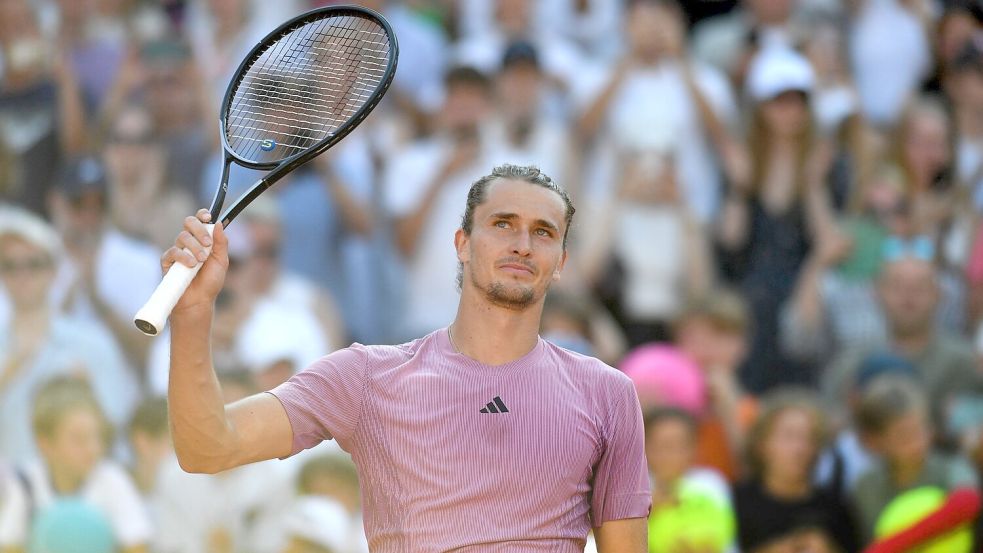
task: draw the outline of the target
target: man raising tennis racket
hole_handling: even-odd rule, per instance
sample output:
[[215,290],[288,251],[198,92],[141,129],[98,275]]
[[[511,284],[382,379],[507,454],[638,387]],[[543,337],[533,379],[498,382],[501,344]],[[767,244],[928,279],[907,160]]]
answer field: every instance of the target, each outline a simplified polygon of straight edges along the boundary
[[[505,165],[473,183],[461,227],[453,237],[460,266],[461,301],[453,324],[412,342],[396,346],[353,346],[329,354],[275,389],[224,407],[210,355],[210,333],[216,297],[222,287],[228,263],[225,233],[216,225],[212,253],[171,314],[172,335],[169,399],[174,446],[183,469],[210,474],[255,461],[286,457],[333,437],[352,457],[359,469],[368,542],[373,553],[462,551],[489,552],[583,552],[588,530],[593,526],[599,552],[640,553],[646,552],[646,519],[650,505],[640,410],[630,379],[599,361],[556,347],[538,337],[544,297],[551,283],[558,278],[567,258],[566,239],[574,209],[565,191],[536,168]],[[205,260],[207,210],[187,219],[185,229],[161,260],[165,270],[175,263],[195,265],[194,255]]]

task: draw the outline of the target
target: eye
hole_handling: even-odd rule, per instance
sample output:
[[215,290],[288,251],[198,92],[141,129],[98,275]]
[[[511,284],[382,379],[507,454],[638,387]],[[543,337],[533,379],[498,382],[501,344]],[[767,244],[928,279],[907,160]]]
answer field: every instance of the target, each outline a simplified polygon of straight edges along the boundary
[[509,223],[507,221],[503,220],[499,220],[494,223],[496,227],[501,228],[507,228],[509,227]]
[[543,228],[539,228],[534,231],[540,236],[547,237],[552,237],[552,233],[547,229]]

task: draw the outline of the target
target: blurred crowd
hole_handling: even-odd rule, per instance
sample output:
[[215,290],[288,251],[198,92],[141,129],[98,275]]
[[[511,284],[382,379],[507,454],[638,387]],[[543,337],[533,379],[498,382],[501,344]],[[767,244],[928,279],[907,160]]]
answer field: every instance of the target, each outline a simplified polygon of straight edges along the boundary
[[[361,0],[389,18],[400,43],[400,60],[393,87],[379,108],[351,136],[259,197],[230,228],[230,268],[213,327],[213,356],[228,401],[272,388],[325,353],[352,343],[402,343],[449,324],[457,308],[457,260],[452,244],[471,182],[501,163],[534,164],[568,189],[577,208],[565,271],[547,298],[540,335],[560,345],[599,358],[632,376],[645,415],[647,451],[652,477],[651,551],[708,553],[897,551],[931,537],[938,552],[978,551],[976,490],[983,466],[983,6],[977,0]],[[258,463],[213,476],[185,474],[173,458],[167,424],[168,339],[143,337],[130,320],[160,280],[159,254],[173,243],[185,217],[209,203],[222,171],[218,109],[234,68],[257,40],[288,17],[329,2],[306,0],[0,0],[0,552],[339,553],[367,551],[361,527],[357,474],[344,452],[330,442],[284,461]],[[229,197],[242,193],[261,173],[233,167]]]

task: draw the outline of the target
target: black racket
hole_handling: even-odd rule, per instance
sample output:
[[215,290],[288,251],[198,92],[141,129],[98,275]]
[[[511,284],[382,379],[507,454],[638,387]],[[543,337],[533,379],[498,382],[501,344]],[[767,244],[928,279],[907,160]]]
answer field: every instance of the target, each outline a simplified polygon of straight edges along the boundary
[[[376,12],[356,6],[331,6],[310,11],[283,24],[260,41],[241,63],[227,90],[220,112],[221,141],[224,151],[224,165],[219,185],[210,208],[212,222],[220,221],[225,227],[255,198],[290,172],[331,147],[352,131],[374,108],[389,88],[397,66],[398,48],[396,38],[388,22]],[[151,297],[135,316],[135,325],[147,335],[158,335],[171,311],[202,265],[190,268],[175,262]],[[269,171],[221,214],[227,190],[230,166],[233,161],[244,167]]]

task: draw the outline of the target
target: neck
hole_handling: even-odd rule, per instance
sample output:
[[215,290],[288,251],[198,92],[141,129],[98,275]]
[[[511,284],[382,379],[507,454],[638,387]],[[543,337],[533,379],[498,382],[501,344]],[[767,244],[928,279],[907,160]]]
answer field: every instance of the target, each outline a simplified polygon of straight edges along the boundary
[[49,466],[49,474],[52,486],[55,492],[62,495],[77,493],[83,482],[83,478],[76,475],[71,471],[57,466]]
[[895,347],[903,353],[909,355],[917,355],[923,352],[931,343],[934,337],[930,327],[921,331],[909,333],[901,335],[895,334],[893,340]]
[[463,293],[455,320],[448,329],[452,343],[459,353],[487,365],[499,365],[513,361],[529,353],[537,345],[542,307],[542,301],[522,311],[516,311],[490,304],[486,301],[474,297],[476,290],[466,289]]
[[46,302],[43,302],[39,304],[26,306],[15,306],[14,319],[13,328],[31,333],[38,332],[46,330],[50,321],[50,311]]
[[765,488],[771,495],[780,499],[784,499],[793,500],[802,498],[807,496],[811,489],[810,483],[807,479],[787,478],[777,475],[772,474],[770,475],[766,474],[763,479],[763,484]]
[[890,467],[890,472],[896,486],[900,488],[906,487],[914,483],[918,478],[922,470],[922,462],[915,464],[892,464]]

